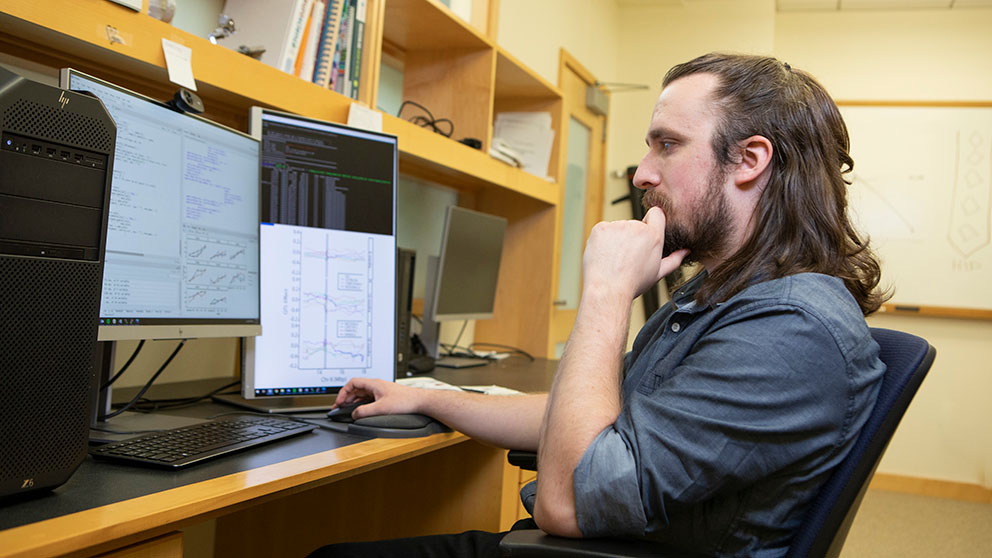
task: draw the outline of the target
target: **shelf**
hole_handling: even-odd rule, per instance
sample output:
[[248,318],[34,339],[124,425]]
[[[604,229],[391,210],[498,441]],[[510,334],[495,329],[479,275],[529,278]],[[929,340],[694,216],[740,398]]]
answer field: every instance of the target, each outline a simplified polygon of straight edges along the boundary
[[453,49],[482,50],[492,49],[492,45],[483,34],[456,16],[447,8],[435,0],[387,0],[385,7],[385,21],[383,29],[383,39],[403,51],[445,51]]
[[[383,130],[399,137],[400,172],[458,189],[462,204],[509,219],[495,318],[480,322],[476,333],[487,341],[516,346],[538,356],[546,355],[551,311],[552,267],[562,182],[549,182],[488,156],[495,111],[512,110],[551,111],[556,135],[552,161],[558,161],[562,116],[561,93],[435,0],[370,0],[363,75],[377,75],[364,69],[370,65],[376,67],[384,50],[404,58],[404,97],[428,106],[437,118],[450,118],[455,125],[452,139],[388,114],[383,116]],[[5,0],[0,15],[0,51],[50,68],[72,67],[160,100],[170,99],[178,87],[168,81],[162,45],[162,38],[190,47],[199,94],[207,107],[206,117],[241,130],[248,129],[249,107],[259,105],[335,122],[346,122],[352,100],[135,11],[104,0]],[[359,94],[364,102],[374,102],[375,78]],[[456,141],[466,137],[479,138],[484,147],[478,151]],[[119,41],[108,40],[108,29],[115,33]]]
[[561,99],[562,95],[560,90],[532,71],[510,54],[500,47],[497,47],[497,65],[495,81],[495,94],[496,98],[505,97],[545,99]]
[[551,127],[555,131],[547,175],[560,182],[558,166],[564,118],[564,107],[561,91],[530,70],[502,48],[497,48],[497,61],[494,85],[493,118],[501,112],[548,112],[551,116]]
[[550,205],[558,203],[559,185],[542,179],[494,159],[487,154],[469,147],[426,129],[392,116],[383,115],[383,131],[397,136],[401,150],[400,172],[422,177],[464,190],[476,191],[481,189],[492,188],[494,184],[501,185],[501,189],[516,193]]
[[[170,98],[177,87],[168,81],[161,45],[162,37],[192,48],[192,62],[200,96],[204,98],[210,118],[247,131],[248,108],[255,104],[338,122],[346,122],[351,99],[284,73],[260,62],[190,34],[150,17],[105,1],[63,2],[56,8],[27,0],[13,0],[6,3],[0,16],[3,50],[54,67],[71,66],[160,99]],[[510,167],[462,144],[388,115],[384,115],[384,131],[397,135],[404,160],[420,161],[407,167],[414,169],[424,169],[434,175],[454,178],[451,186],[471,189],[502,188],[551,204],[557,201],[557,186]],[[108,25],[117,29],[126,44],[112,43],[107,40],[105,30]],[[430,1],[396,3],[431,7]],[[449,22],[465,29],[461,23]]]

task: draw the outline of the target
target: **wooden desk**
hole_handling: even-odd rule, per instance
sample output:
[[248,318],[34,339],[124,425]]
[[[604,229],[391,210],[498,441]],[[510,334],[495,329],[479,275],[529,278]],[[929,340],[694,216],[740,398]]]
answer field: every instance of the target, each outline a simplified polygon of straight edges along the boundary
[[[494,531],[507,528],[516,513],[517,472],[505,463],[505,451],[475,443],[457,432],[415,439],[364,439],[323,431],[315,435],[299,437],[178,472],[156,471],[86,461],[68,483],[47,496],[0,506],[0,557],[92,556],[182,556],[182,537],[176,530],[216,518],[214,556],[302,556],[322,544],[347,540],[366,540],[477,529]],[[502,385],[528,391],[547,390],[555,365],[552,361],[527,362],[518,359],[481,368],[439,371],[434,376],[450,383]],[[65,513],[66,505],[82,498],[93,500],[94,506]],[[115,499],[143,482],[149,486],[147,493]]]

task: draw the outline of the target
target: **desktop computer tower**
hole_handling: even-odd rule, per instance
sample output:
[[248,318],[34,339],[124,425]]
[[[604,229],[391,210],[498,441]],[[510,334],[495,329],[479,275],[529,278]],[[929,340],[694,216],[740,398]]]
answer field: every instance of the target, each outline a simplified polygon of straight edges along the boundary
[[415,251],[398,247],[397,251],[396,274],[396,347],[395,378],[405,377],[408,369],[408,363],[413,356],[413,350],[411,340],[411,317],[415,260]]
[[3,294],[0,321],[0,498],[54,488],[68,480],[86,456],[95,385],[97,339],[111,175],[117,128],[101,102],[94,97],[37,83],[0,68],[0,290]]

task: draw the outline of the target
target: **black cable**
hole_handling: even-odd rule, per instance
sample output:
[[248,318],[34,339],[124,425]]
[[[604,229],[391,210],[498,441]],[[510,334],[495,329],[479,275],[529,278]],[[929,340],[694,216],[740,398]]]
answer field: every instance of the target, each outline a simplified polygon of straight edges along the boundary
[[151,399],[140,399],[133,408],[141,410],[154,411],[165,409],[179,408],[191,405],[210,398],[215,395],[240,384],[240,380],[236,380],[214,389],[204,395],[179,398]]
[[186,341],[185,338],[179,342],[176,348],[156,372],[152,376],[135,396],[132,400],[119,409],[100,417],[99,420],[103,421],[121,414],[129,409],[142,398],[145,393],[183,347]]
[[452,348],[448,349],[448,356],[453,356],[453,351],[458,349],[458,344],[467,326],[468,320],[464,320],[460,331],[456,338],[454,343],[449,346]]
[[[417,107],[422,110],[428,115],[427,117],[419,115],[410,118],[409,121],[422,127],[426,127],[430,128],[435,132],[450,138],[453,133],[453,123],[450,119],[444,118],[440,119],[436,119],[430,111],[425,107],[416,102],[407,100],[402,103],[397,113],[397,117],[401,117],[403,109],[406,105],[411,105]],[[447,132],[439,128],[438,125],[443,123],[448,123],[448,128]]]
[[145,339],[141,339],[132,354],[119,371],[111,378],[100,387],[100,391],[103,392],[109,387],[125,372],[135,359],[144,345]]

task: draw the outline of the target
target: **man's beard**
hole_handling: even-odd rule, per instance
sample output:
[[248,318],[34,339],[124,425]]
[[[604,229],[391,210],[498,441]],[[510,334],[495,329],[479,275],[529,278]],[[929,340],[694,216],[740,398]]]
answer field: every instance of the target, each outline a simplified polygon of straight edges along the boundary
[[706,194],[696,208],[682,208],[681,212],[676,211],[669,197],[657,189],[647,190],[642,199],[642,204],[646,210],[653,206],[661,207],[666,216],[666,227],[663,254],[666,256],[677,250],[688,248],[690,252],[682,264],[690,263],[706,258],[719,257],[726,248],[731,231],[730,211],[723,189],[725,174],[718,169],[711,173],[708,183]]

